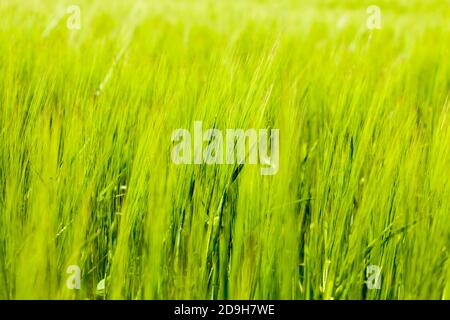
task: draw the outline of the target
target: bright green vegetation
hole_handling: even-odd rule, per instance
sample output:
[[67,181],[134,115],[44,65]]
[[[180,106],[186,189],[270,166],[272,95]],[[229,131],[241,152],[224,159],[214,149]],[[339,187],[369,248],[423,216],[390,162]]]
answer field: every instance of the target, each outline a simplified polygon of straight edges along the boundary
[[[97,282],[106,278],[106,299],[233,299],[373,299],[450,298],[450,2],[446,0],[344,1],[330,0],[162,1],[80,0],[82,30],[67,30],[66,17],[56,18],[73,2],[50,0],[37,1],[3,0],[0,4],[0,299],[38,298],[95,299]],[[280,169],[275,176],[261,176],[259,165],[174,165],[171,160],[171,132],[178,128],[192,129],[194,120],[202,120],[205,127],[228,128],[280,128]],[[381,290],[368,290],[364,282],[369,264],[382,267]],[[382,9],[382,30],[367,30],[367,7],[375,3]],[[66,285],[69,265],[81,266],[81,290],[69,290]]]

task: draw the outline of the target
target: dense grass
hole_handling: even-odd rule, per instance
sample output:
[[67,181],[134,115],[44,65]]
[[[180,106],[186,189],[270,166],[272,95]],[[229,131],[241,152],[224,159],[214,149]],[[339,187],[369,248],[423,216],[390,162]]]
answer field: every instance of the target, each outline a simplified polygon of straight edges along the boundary
[[[3,0],[0,9],[0,299],[37,298],[100,298],[96,293],[97,282],[106,278],[105,298],[150,299],[159,298],[224,299],[373,299],[450,298],[450,10],[449,0],[343,1],[331,0],[161,1],[78,0],[81,11],[81,30],[67,30],[64,11],[73,2],[50,0],[37,1]],[[205,127],[228,128],[280,128],[280,170],[275,176],[261,176],[257,165],[174,165],[170,159],[172,130],[192,127],[194,120],[202,120]],[[369,264],[382,267],[382,289],[368,291],[364,282]],[[366,28],[367,6],[377,4],[382,10],[382,29],[370,31]],[[69,265],[79,265],[82,271],[81,290],[69,290],[66,285]]]

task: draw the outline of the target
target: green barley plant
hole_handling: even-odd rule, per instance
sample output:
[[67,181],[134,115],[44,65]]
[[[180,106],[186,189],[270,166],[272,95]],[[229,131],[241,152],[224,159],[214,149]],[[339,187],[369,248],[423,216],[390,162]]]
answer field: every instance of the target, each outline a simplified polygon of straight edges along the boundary
[[[0,5],[0,299],[450,299],[450,0],[149,0],[135,1],[103,0],[1,0]],[[204,128],[279,129],[279,169],[275,175],[261,175],[259,164],[175,164],[171,157],[175,143],[170,134],[181,127],[192,132],[195,121],[202,121]]]

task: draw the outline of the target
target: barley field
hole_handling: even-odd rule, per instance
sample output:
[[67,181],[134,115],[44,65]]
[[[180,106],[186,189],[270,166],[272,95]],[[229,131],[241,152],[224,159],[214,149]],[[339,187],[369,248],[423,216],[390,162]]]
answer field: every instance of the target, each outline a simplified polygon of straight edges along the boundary
[[[107,0],[1,0],[0,5],[0,299],[450,299],[450,0],[149,0],[135,1]],[[261,175],[261,163],[174,164],[172,133],[181,127],[193,134],[195,121],[201,121],[204,129],[279,129],[279,161],[275,174]]]

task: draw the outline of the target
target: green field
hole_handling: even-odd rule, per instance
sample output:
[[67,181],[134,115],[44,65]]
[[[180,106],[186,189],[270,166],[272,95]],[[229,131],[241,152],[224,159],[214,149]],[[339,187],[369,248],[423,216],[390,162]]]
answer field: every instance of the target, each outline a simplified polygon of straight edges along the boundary
[[[107,1],[1,0],[0,9],[0,299],[450,299],[450,0],[189,0]],[[204,128],[279,129],[279,171],[273,175],[261,175],[259,164],[174,164],[172,132],[181,127],[192,132],[195,121],[202,121]],[[368,29],[368,6],[377,5],[381,10],[381,29]],[[73,4],[80,8],[80,29],[69,28],[73,15],[65,10]],[[378,268],[379,288],[369,287],[372,267]],[[79,286],[70,287],[74,276],[74,266],[81,271]]]

